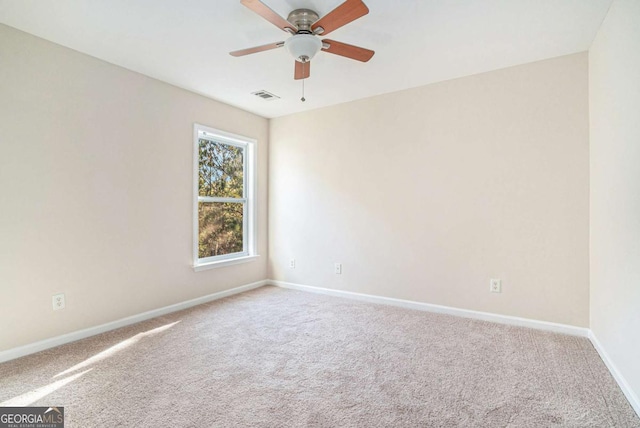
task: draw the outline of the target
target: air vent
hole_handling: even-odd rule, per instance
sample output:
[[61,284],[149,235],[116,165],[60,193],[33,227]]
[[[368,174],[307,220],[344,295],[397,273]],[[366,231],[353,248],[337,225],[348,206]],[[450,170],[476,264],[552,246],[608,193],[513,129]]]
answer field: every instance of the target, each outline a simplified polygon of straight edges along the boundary
[[260,90],[260,91],[253,92],[252,94],[261,98],[268,101],[269,101],[281,98],[269,92],[264,90]]

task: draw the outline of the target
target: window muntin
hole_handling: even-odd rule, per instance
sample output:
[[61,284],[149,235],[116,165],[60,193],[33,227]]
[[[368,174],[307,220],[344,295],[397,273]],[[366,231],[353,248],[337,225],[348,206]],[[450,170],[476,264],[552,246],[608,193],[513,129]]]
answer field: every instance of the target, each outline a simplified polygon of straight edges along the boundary
[[195,218],[194,237],[194,266],[198,266],[255,255],[254,194],[254,140],[198,125],[194,129],[195,151],[195,192],[194,213]]

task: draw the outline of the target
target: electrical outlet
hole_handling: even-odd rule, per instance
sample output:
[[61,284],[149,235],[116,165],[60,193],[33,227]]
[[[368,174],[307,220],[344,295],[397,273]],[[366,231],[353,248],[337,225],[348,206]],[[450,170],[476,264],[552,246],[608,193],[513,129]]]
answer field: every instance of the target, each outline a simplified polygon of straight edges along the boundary
[[490,292],[495,293],[501,293],[501,279],[490,279]]
[[337,274],[342,274],[342,264],[340,263],[335,263],[334,268],[334,273]]
[[289,268],[291,269],[295,269],[296,265],[295,258],[294,260],[293,258],[289,260]]
[[65,297],[64,293],[60,293],[52,296],[52,302],[53,310],[60,310],[65,308]]

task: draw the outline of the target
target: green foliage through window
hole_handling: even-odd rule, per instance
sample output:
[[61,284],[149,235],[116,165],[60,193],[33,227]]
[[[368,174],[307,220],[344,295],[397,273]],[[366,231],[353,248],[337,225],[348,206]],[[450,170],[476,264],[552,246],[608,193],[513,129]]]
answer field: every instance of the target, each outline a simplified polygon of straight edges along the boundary
[[243,179],[244,173],[243,156],[244,148],[229,145],[218,142],[201,139],[199,141],[199,196],[226,197],[243,198]]
[[198,212],[199,220],[199,257],[202,258],[227,254],[235,253],[243,251],[243,203],[226,203],[212,202],[210,203],[200,203]]
[[[205,139],[199,139],[199,173],[198,192],[200,197],[211,197],[215,200],[200,200],[198,204],[198,257],[203,258],[243,252],[243,222],[246,203],[244,192],[244,148]],[[227,199],[218,202],[214,198],[229,198],[238,200],[232,202]]]

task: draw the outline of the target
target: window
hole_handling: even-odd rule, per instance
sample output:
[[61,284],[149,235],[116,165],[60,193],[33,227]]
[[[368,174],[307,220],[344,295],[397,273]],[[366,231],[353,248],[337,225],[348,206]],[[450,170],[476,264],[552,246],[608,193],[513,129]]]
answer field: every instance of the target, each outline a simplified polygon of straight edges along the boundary
[[255,140],[195,124],[194,129],[194,265],[196,270],[252,260],[257,257],[255,247]]

